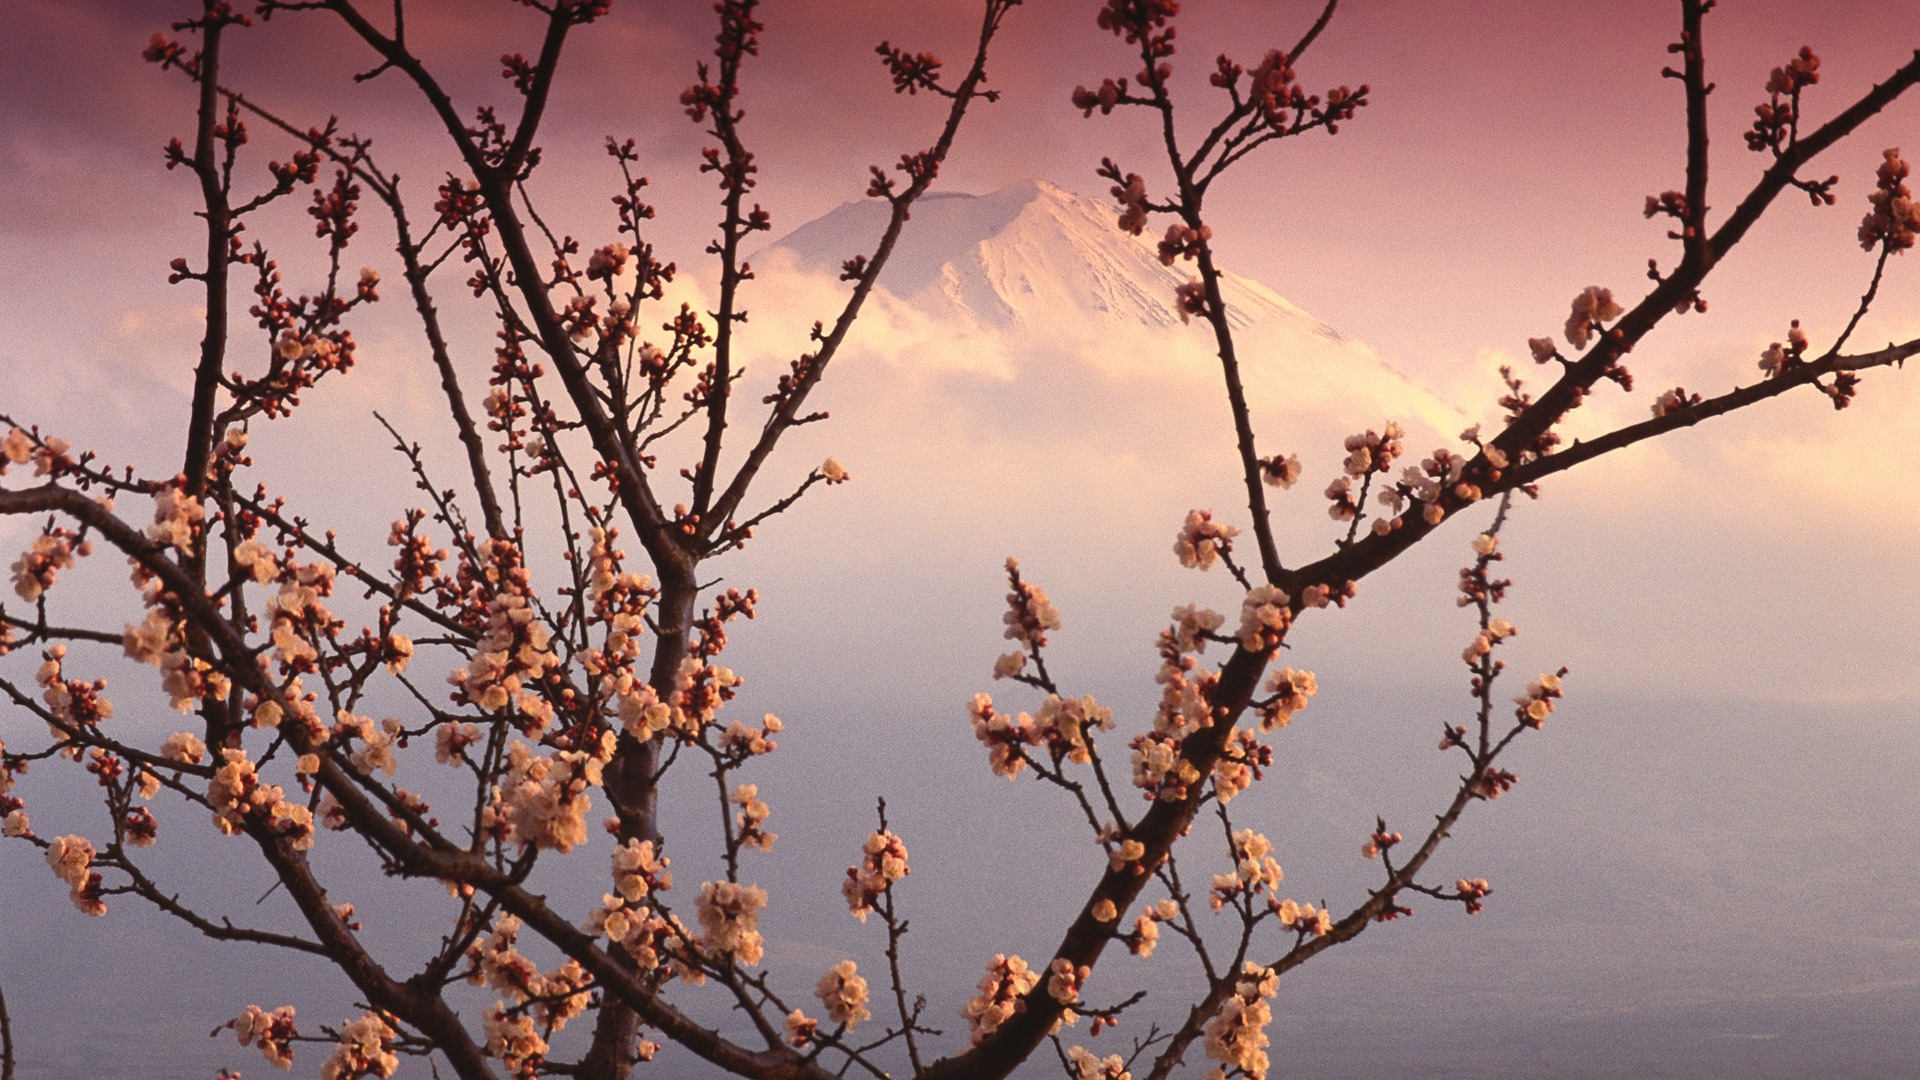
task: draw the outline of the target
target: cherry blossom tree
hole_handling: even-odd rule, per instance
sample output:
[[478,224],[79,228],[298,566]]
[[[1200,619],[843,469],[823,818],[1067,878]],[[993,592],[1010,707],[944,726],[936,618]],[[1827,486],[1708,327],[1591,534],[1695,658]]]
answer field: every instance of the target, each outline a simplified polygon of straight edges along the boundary
[[[833,458],[773,495],[757,482],[791,430],[826,419],[809,405],[971,110],[991,101],[988,53],[1019,0],[982,0],[978,34],[964,66],[882,42],[877,51],[895,91],[930,100],[932,140],[872,173],[865,193],[890,210],[869,251],[844,263],[844,306],[812,327],[812,347],[767,386],[746,391],[737,336],[753,276],[745,244],[772,223],[757,203],[742,84],[760,47],[756,0],[720,0],[715,45],[679,103],[709,139],[698,165],[719,191],[716,309],[668,306],[675,266],[655,253],[637,144],[609,138],[615,229],[603,243],[551,233],[536,209],[542,122],[570,40],[607,15],[605,0],[522,0],[546,21],[535,53],[501,60],[514,108],[463,110],[407,38],[403,4],[377,15],[352,0],[205,0],[197,15],[154,37],[146,58],[198,90],[193,134],[166,149],[166,164],[199,185],[206,245],[171,268],[207,311],[177,473],[152,477],[105,461],[14,413],[0,417],[0,511],[39,522],[0,620],[6,699],[49,734],[0,749],[0,814],[8,842],[33,845],[81,912],[144,902],[207,937],[320,958],[351,982],[363,1011],[315,1026],[287,1003],[237,1004],[232,1037],[284,1069],[311,1043],[327,1077],[391,1076],[405,1057],[427,1057],[462,1077],[629,1077],[667,1041],[739,1076],[1003,1077],[1035,1059],[1080,1080],[1269,1074],[1267,1027],[1280,976],[1426,898],[1478,912],[1493,889],[1484,879],[1430,880],[1429,863],[1469,810],[1515,784],[1502,755],[1554,713],[1566,668],[1504,690],[1501,527],[1554,474],[1630,445],[1804,388],[1846,408],[1866,371],[1920,354],[1920,340],[1847,352],[1892,256],[1913,246],[1918,221],[1899,151],[1887,150],[1858,234],[1871,266],[1859,305],[1830,344],[1792,324],[1738,389],[1709,398],[1677,386],[1654,396],[1646,419],[1569,445],[1560,429],[1589,394],[1632,391],[1627,355],[1662,322],[1704,308],[1706,278],[1781,195],[1837,201],[1811,164],[1920,80],[1920,56],[1838,110],[1816,110],[1819,58],[1804,49],[1766,76],[1747,141],[1761,167],[1725,215],[1710,219],[1704,30],[1713,0],[1685,0],[1667,77],[1680,83],[1688,135],[1677,188],[1646,199],[1679,249],[1638,300],[1596,284],[1573,297],[1561,333],[1529,342],[1545,377],[1535,389],[1509,369],[1498,431],[1472,429],[1413,464],[1396,423],[1353,434],[1321,508],[1346,527],[1328,552],[1302,558],[1281,551],[1269,503],[1304,478],[1298,455],[1255,432],[1208,220],[1213,185],[1277,142],[1363,123],[1369,87],[1311,90],[1298,73],[1337,5],[1334,1],[1292,42],[1212,65],[1210,100],[1175,104],[1176,0],[1107,0],[1097,15],[1129,71],[1072,95],[1077,110],[1150,123],[1165,152],[1152,166],[1103,161],[1122,231],[1158,235],[1161,261],[1190,272],[1178,304],[1217,351],[1247,504],[1240,524],[1198,508],[1176,530],[1173,554],[1185,567],[1229,573],[1244,593],[1238,612],[1181,606],[1159,632],[1158,708],[1129,718],[1055,680],[1046,653],[1062,614],[1011,559],[1000,678],[1034,702],[1023,711],[977,694],[966,709],[994,773],[1052,784],[1090,832],[1100,876],[1046,958],[994,955],[958,1019],[931,1016],[902,963],[910,852],[885,815],[849,839],[844,904],[886,941],[883,974],[842,959],[799,988],[770,977],[750,861],[776,843],[754,773],[776,749],[782,723],[728,712],[742,678],[722,662],[731,624],[754,617],[756,591],[704,586],[701,573],[814,490],[850,479]],[[1404,834],[1384,818],[1355,844],[1380,867],[1377,885],[1331,908],[1287,895],[1277,845],[1231,803],[1275,767],[1272,743],[1318,691],[1313,672],[1276,663],[1296,619],[1334,617],[1370,575],[1484,501],[1498,505],[1460,574],[1469,704],[1438,740],[1464,771],[1432,823]],[[355,365],[355,313],[393,294],[411,304],[466,470],[452,488],[429,476],[428,454],[394,433],[426,499],[381,537],[343,536],[311,522],[253,471],[248,445]],[[369,142],[332,120],[313,126],[222,81],[223,60],[253,19],[329,19],[365,44],[370,76],[410,83],[462,162],[425,207],[407,200]],[[256,851],[299,917],[293,931],[185,904],[144,853],[166,816],[168,829],[213,829]],[[447,904],[447,923],[425,964],[404,973],[373,947],[309,854],[326,845]],[[1126,1053],[1097,1055],[1076,1038],[1123,1024],[1140,997],[1101,999],[1096,973],[1122,953],[1197,970],[1204,987],[1175,1026],[1132,1032]],[[41,836],[13,779],[28,769],[84,769],[106,812],[93,833]],[[133,568],[122,628],[80,626],[63,613],[61,576],[105,547]],[[153,668],[183,730],[147,744],[117,725],[105,670],[116,654]],[[439,312],[456,301],[488,312],[499,340],[484,391],[465,384]],[[320,250],[310,266],[288,270],[244,226],[303,202]],[[550,895],[529,884],[540,865],[564,858],[608,860],[601,895]],[[661,798],[717,798],[720,827],[709,837],[662,836]],[[349,258],[368,205],[405,268],[393,286]],[[720,876],[676,884],[667,842],[717,845]],[[702,1021],[718,1001],[744,1018],[745,1038]],[[259,174],[256,135],[288,148]],[[0,1040],[10,1074],[13,1037],[0,999]],[[152,694],[151,683],[115,679],[114,694]],[[612,807],[601,841],[588,820],[598,804]]]

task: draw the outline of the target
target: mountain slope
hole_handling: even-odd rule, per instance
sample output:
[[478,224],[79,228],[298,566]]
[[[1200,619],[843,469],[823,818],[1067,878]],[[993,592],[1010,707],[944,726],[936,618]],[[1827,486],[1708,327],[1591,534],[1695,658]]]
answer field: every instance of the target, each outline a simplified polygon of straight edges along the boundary
[[[1039,180],[984,195],[932,194],[922,198],[879,282],[884,301],[971,338],[1010,338],[1118,377],[1145,364],[1203,365],[1211,373],[1210,340],[1199,325],[1185,325],[1175,301],[1175,289],[1191,278],[1190,266],[1163,267],[1149,241],[1120,232],[1112,207]],[[1255,407],[1317,408],[1361,400],[1394,418],[1417,420],[1449,435],[1465,424],[1461,411],[1359,342],[1315,318],[1263,284],[1228,273],[1222,283]],[[872,199],[844,205],[784,237],[767,254],[783,252],[805,267],[835,271],[847,257],[868,249],[886,224],[886,205]]]

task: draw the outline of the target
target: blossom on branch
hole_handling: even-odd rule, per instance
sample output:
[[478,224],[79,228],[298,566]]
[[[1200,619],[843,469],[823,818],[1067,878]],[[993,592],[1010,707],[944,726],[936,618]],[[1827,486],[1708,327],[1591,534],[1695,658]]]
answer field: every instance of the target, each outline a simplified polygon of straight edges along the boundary
[[875,902],[892,884],[909,875],[908,852],[902,839],[890,830],[872,832],[862,845],[862,863],[847,869],[847,879],[842,886],[851,914],[863,923],[874,908]]
[[294,1024],[295,1009],[291,1006],[283,1006],[269,1012],[250,1003],[237,1018],[226,1025],[234,1030],[241,1046],[252,1046],[257,1044],[268,1062],[278,1068],[286,1070],[291,1068],[294,1056],[292,1041],[298,1034]]
[[1124,1060],[1117,1054],[1101,1058],[1083,1047],[1076,1045],[1068,1049],[1067,1054],[1072,1080],[1131,1080],[1131,1073],[1127,1070]]
[[[1586,348],[1593,332],[1604,323],[1619,317],[1625,311],[1614,299],[1611,290],[1597,286],[1589,286],[1574,298],[1565,328],[1566,340],[1576,348]],[[1539,360],[1539,351],[1535,349],[1535,358]]]
[[45,858],[54,875],[69,886],[71,899],[77,909],[86,914],[97,917],[105,914],[106,906],[99,896],[102,880],[100,874],[91,869],[97,851],[86,838],[75,835],[58,837],[46,849]]
[[1024,996],[1038,984],[1040,977],[1017,955],[997,954],[986,966],[986,972],[979,984],[977,993],[963,1007],[961,1014],[969,1023],[973,1043],[977,1045],[1014,1015],[1025,1010]]
[[760,913],[767,904],[766,891],[758,886],[745,886],[729,881],[711,881],[701,884],[696,901],[696,909],[703,932],[702,946],[712,955],[727,957],[747,966],[758,965],[763,955],[764,941],[757,927]]
[[1916,207],[1905,180],[1910,173],[1910,166],[1900,158],[1899,147],[1884,150],[1883,160],[1876,172],[1876,189],[1868,195],[1872,208],[1862,221],[1858,235],[1862,247],[1870,252],[1884,244],[1887,251],[1897,254],[1911,248],[1915,244],[1916,230],[1920,230],[1920,209]]
[[1221,557],[1231,553],[1231,539],[1241,531],[1234,525],[1215,522],[1210,511],[1197,509],[1189,511],[1173,549],[1183,567],[1210,570]]
[[818,980],[815,992],[825,1007],[831,1019],[851,1030],[861,1022],[872,1017],[867,1005],[869,995],[867,981],[856,973],[856,963],[851,960],[842,960]]
[[1205,1050],[1208,1057],[1225,1067],[1238,1070],[1253,1080],[1264,1080],[1270,1067],[1266,1047],[1270,1044],[1265,1029],[1272,1018],[1269,1000],[1277,994],[1278,976],[1272,970],[1248,961],[1234,985],[1233,992],[1205,1028]]

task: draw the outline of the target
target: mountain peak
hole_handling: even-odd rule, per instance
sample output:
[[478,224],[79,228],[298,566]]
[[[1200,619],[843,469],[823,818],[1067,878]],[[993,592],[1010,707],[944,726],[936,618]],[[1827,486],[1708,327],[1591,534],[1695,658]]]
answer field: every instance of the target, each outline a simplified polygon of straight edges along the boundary
[[[990,326],[1049,324],[1064,310],[1085,313],[1099,323],[1167,327],[1182,323],[1173,292],[1191,276],[1186,270],[1162,266],[1149,241],[1123,234],[1115,225],[1116,212],[1105,203],[1035,178],[986,194],[930,193],[914,204],[913,216],[879,281],[890,293],[919,307],[952,307]],[[849,256],[868,249],[885,225],[888,207],[877,199],[848,203],[795,231],[775,244],[811,265],[836,269]],[[1276,317],[1308,321],[1314,332],[1335,342],[1342,336],[1266,288],[1229,274],[1225,277],[1229,313],[1235,326],[1244,327]]]
[[[982,333],[1041,344],[1056,355],[1169,355],[1168,348],[1211,350],[1177,307],[1176,290],[1194,276],[1190,265],[1163,266],[1151,237],[1132,237],[1117,228],[1117,211],[1107,203],[1036,178],[986,194],[930,193],[915,203],[910,220],[880,277],[876,302],[901,305],[957,335]],[[1371,348],[1323,323],[1262,284],[1224,272],[1221,283],[1230,322],[1242,334],[1241,357],[1250,384],[1265,384],[1276,400],[1336,402],[1357,395],[1375,400],[1392,414],[1425,416],[1437,429],[1458,430],[1462,412],[1378,356]],[[846,259],[870,250],[888,220],[888,204],[878,199],[847,203],[782,238],[766,254],[783,253],[805,268],[837,273]]]

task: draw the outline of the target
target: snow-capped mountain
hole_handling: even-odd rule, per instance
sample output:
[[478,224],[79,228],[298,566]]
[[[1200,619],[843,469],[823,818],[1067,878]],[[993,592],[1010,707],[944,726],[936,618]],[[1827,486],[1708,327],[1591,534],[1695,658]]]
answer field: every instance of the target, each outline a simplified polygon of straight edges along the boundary
[[[880,281],[881,301],[972,340],[1014,337],[1053,356],[1071,355],[1101,371],[1116,375],[1148,364],[1206,364],[1212,343],[1202,324],[1183,325],[1174,291],[1191,277],[1190,266],[1162,266],[1149,238],[1134,238],[1117,229],[1115,208],[1043,181],[1028,181],[985,195],[932,193],[920,200]],[[1384,360],[1367,345],[1331,327],[1258,282],[1228,273],[1222,282],[1250,395],[1257,407],[1313,407],[1364,402],[1386,415],[1358,417],[1362,426],[1388,418],[1420,420],[1450,436],[1465,424],[1460,409]],[[869,250],[886,224],[886,204],[871,200],[849,203],[793,231],[755,261],[784,253],[803,266],[836,273],[846,258]]]

